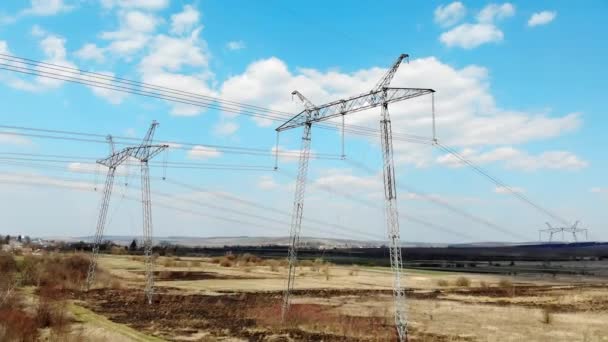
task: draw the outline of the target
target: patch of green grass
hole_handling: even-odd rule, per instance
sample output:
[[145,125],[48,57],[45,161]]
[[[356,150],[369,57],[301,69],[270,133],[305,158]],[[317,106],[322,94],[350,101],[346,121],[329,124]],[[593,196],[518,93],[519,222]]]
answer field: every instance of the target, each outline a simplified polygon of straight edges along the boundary
[[110,331],[118,333],[135,341],[148,342],[161,342],[166,340],[153,336],[146,335],[131,328],[125,325],[112,322],[105,317],[97,314],[81,306],[72,303],[69,307],[70,311],[78,321],[97,326]]

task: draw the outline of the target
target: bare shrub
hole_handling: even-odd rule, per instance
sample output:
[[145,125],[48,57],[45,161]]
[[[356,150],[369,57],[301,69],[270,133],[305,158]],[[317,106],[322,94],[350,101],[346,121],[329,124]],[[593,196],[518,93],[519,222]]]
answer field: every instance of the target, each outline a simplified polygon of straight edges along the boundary
[[160,264],[165,267],[176,267],[177,263],[176,261],[170,258],[165,257],[161,259]]
[[0,309],[0,341],[10,341],[33,342],[38,340],[38,327],[34,318],[32,317],[25,311],[20,308],[14,307],[12,308]]
[[228,252],[227,254],[226,252],[225,258],[231,261],[235,261],[237,259],[237,255],[233,254],[232,252]]
[[184,268],[189,267],[189,263],[186,261],[177,261],[175,265],[175,267],[182,268]]
[[211,263],[218,264],[221,262],[222,258],[223,257],[212,257],[211,259]]
[[449,282],[447,280],[441,279],[437,281],[437,285],[441,287],[445,287],[449,286]]
[[69,323],[67,304],[64,293],[60,290],[49,286],[44,286],[39,289],[39,298],[35,313],[35,317],[36,323],[39,328],[50,328],[51,335],[56,340],[67,335]]
[[542,323],[547,324],[549,325],[553,323],[553,311],[548,308],[544,308],[542,312]]
[[42,275],[43,268],[42,267],[42,263],[43,259],[40,257],[30,255],[26,255],[21,264],[21,271],[20,269],[22,284],[25,285],[30,285],[39,286]]
[[[82,254],[74,254],[67,256],[62,256],[56,255],[45,258],[42,264],[43,270],[40,284],[42,285],[68,289],[78,289],[82,287],[87,277],[89,265],[89,259]],[[99,267],[96,273],[100,274],[103,272]]]
[[276,260],[266,260],[265,263],[269,268],[271,272],[278,272],[279,270],[279,262]]
[[221,260],[219,265],[223,267],[232,267],[234,265],[233,261],[227,258]]
[[15,273],[17,270],[17,264],[15,260],[12,255],[8,253],[0,252],[0,274],[4,275],[5,274]]
[[112,279],[110,283],[110,288],[115,289],[122,289],[123,287],[123,285],[121,281],[117,279]]
[[508,279],[501,279],[498,284],[499,287],[502,288],[511,288],[513,287],[513,283]]
[[329,281],[330,279],[330,270],[329,266],[324,266],[322,272],[325,276],[326,281]]
[[512,297],[515,295],[515,291],[516,289],[514,285],[510,280],[506,279],[501,279],[498,284],[499,287],[503,290],[504,290],[507,295]]
[[314,261],[310,260],[300,260],[298,263],[299,266],[304,267],[310,267],[314,266]]
[[9,308],[13,307],[17,305],[19,300],[19,296],[16,291],[17,287],[17,280],[14,273],[7,273],[0,277],[0,309]]
[[240,258],[243,262],[256,264],[260,263],[262,259],[256,256],[249,253],[244,253]]
[[468,287],[471,285],[471,281],[469,278],[465,277],[458,277],[455,281],[455,285],[461,287]]
[[127,254],[127,251],[125,247],[117,246],[112,246],[110,252],[111,254],[116,255],[123,255]]

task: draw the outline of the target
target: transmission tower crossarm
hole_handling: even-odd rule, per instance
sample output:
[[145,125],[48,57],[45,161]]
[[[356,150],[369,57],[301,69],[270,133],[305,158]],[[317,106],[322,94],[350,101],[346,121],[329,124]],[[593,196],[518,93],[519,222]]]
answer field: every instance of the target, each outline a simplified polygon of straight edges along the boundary
[[148,145],[141,147],[131,149],[130,156],[141,161],[146,161],[151,159],[165,150],[170,146],[162,143],[162,145]]
[[314,110],[315,108],[314,104],[303,95],[297,90],[295,90],[292,92],[292,96],[297,96],[303,103],[306,109],[310,111]]
[[409,54],[401,54],[385,74],[378,82],[371,92],[373,92],[382,90],[384,88],[388,87],[393,78],[397,71],[403,60],[409,58]]
[[113,153],[113,154],[106,158],[95,161],[99,164],[109,167],[109,168],[118,166],[128,159],[131,153],[132,148],[126,148],[118,152]]
[[373,91],[344,99],[338,100],[314,107],[314,114],[311,116],[311,110],[308,108],[296,115],[276,129],[278,132],[302,126],[308,123],[320,122],[341,116],[377,107],[384,103],[391,103],[406,100],[436,92],[432,89],[418,88],[403,88],[391,87]]

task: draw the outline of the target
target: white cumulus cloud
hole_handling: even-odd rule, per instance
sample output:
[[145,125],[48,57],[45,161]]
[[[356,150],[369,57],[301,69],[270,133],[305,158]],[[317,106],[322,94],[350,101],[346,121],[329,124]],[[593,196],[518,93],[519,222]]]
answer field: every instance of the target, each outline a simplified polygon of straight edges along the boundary
[[257,184],[256,184],[259,189],[264,190],[270,190],[278,188],[280,185],[276,182],[272,176],[266,176],[268,175],[259,177]]
[[444,6],[438,6],[435,10],[434,15],[434,19],[436,23],[444,27],[450,26],[456,24],[464,18],[466,14],[466,8],[460,1],[456,1]]
[[238,124],[232,121],[220,121],[219,123],[214,126],[214,133],[221,136],[228,136],[232,135],[237,132],[239,128]]
[[74,7],[68,5],[62,0],[30,0],[30,7],[22,11],[22,15],[46,16],[50,16],[55,15],[59,13],[67,11]]
[[502,194],[525,193],[525,189],[524,189],[520,187],[514,187],[508,186],[510,187],[497,186],[494,190],[495,193]]
[[87,43],[80,49],[75,52],[75,55],[79,58],[83,60],[92,60],[99,63],[103,62],[105,59],[104,53],[104,49],[100,48],[95,44]]
[[503,32],[494,25],[490,24],[476,23],[478,24],[470,24],[466,23],[458,26],[449,31],[442,33],[440,37],[440,41],[450,48],[454,46],[466,49],[471,49],[483,44],[494,42],[499,42],[503,40],[504,36]]
[[242,41],[231,41],[227,43],[226,46],[229,50],[235,51],[236,50],[240,50],[245,48],[245,43]]
[[169,0],[101,0],[101,4],[106,8],[115,8],[113,7],[132,9],[157,10],[165,9],[169,4]]
[[197,145],[192,148],[188,153],[188,158],[192,159],[203,160],[220,157],[222,154],[220,151],[215,148],[199,145]]
[[[499,147],[487,152],[480,152],[474,149],[465,149],[459,153],[462,156],[476,164],[481,165],[497,162],[503,162],[507,168],[525,171],[534,171],[543,169],[564,170],[578,170],[588,167],[588,162],[581,159],[573,153],[566,151],[548,151],[535,155],[531,155],[523,151],[510,147]],[[450,167],[462,167],[464,166],[457,157],[451,154],[445,154],[437,157],[437,163]]]
[[498,20],[513,16],[515,13],[515,7],[510,3],[504,3],[502,4],[490,4],[485,7],[478,13],[477,18],[479,22],[484,23],[491,23]]
[[458,47],[466,49],[472,49],[484,44],[501,42],[504,38],[504,34],[501,29],[497,26],[497,21],[515,15],[515,7],[508,2],[503,4],[490,4],[484,7],[476,16],[478,22],[472,23],[464,23],[455,27],[441,34],[439,40],[445,45],[449,47]]
[[182,12],[175,14],[171,16],[171,32],[179,35],[183,34],[187,32],[191,32],[193,28],[197,25],[199,21],[200,15],[199,11],[195,9],[192,5],[185,5]]
[[533,27],[541,25],[545,25],[551,22],[556,18],[557,14],[555,11],[541,11],[543,12],[534,13],[530,18],[527,23],[529,27]]
[[155,31],[157,26],[160,22],[159,18],[152,14],[135,10],[130,11],[122,11],[119,15],[119,29],[115,31],[110,31],[102,32],[100,36],[101,38],[111,43],[106,49],[120,56],[129,56],[143,49],[151,38],[151,34]]
[[[490,90],[488,71],[483,67],[471,65],[458,69],[444,63],[433,57],[412,60],[400,67],[391,84],[396,87],[406,86],[436,89],[435,102],[438,138],[443,144],[462,147],[478,147],[488,145],[517,145],[529,142],[553,138],[578,129],[582,123],[581,114],[575,113],[559,116],[545,113],[518,111],[498,106]],[[301,103],[292,100],[289,90],[298,89],[314,103],[321,104],[369,91],[386,70],[377,66],[346,73],[335,70],[324,71],[302,68],[291,71],[282,60],[272,57],[251,63],[243,73],[235,75],[224,82],[221,88],[221,97],[285,112],[298,113],[303,109]],[[432,124],[429,97],[422,97],[391,105],[389,109],[394,132],[398,132],[430,137]],[[429,148],[394,139],[395,161],[423,167],[435,163]],[[370,110],[347,116],[347,123],[378,129],[379,110]],[[252,118],[259,126],[266,127],[281,124],[267,119]],[[355,134],[346,134],[350,138],[356,138]],[[371,143],[378,143],[377,138],[372,138]],[[236,114],[227,112],[227,118]]]

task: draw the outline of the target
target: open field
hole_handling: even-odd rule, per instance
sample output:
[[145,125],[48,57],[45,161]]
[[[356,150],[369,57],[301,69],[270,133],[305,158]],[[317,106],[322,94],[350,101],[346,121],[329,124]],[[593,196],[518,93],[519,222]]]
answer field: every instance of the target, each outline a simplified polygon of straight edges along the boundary
[[[391,274],[389,269],[381,267],[339,266],[317,261],[306,261],[299,267],[294,301],[287,322],[280,324],[280,307],[286,272],[283,260],[264,260],[253,257],[196,258],[192,257],[158,257],[156,268],[157,288],[153,306],[145,304],[143,295],[144,265],[141,257],[124,255],[102,255],[100,261],[102,280],[87,294],[76,287],[65,286],[57,290],[69,301],[70,322],[68,336],[76,340],[117,341],[150,341],[161,340],[184,341],[311,341],[386,341],[395,339],[392,317]],[[429,271],[407,270],[410,341],[608,341],[608,287],[598,279],[547,277],[510,277]],[[40,295],[40,290],[30,286],[19,291],[29,292],[32,299]]]

